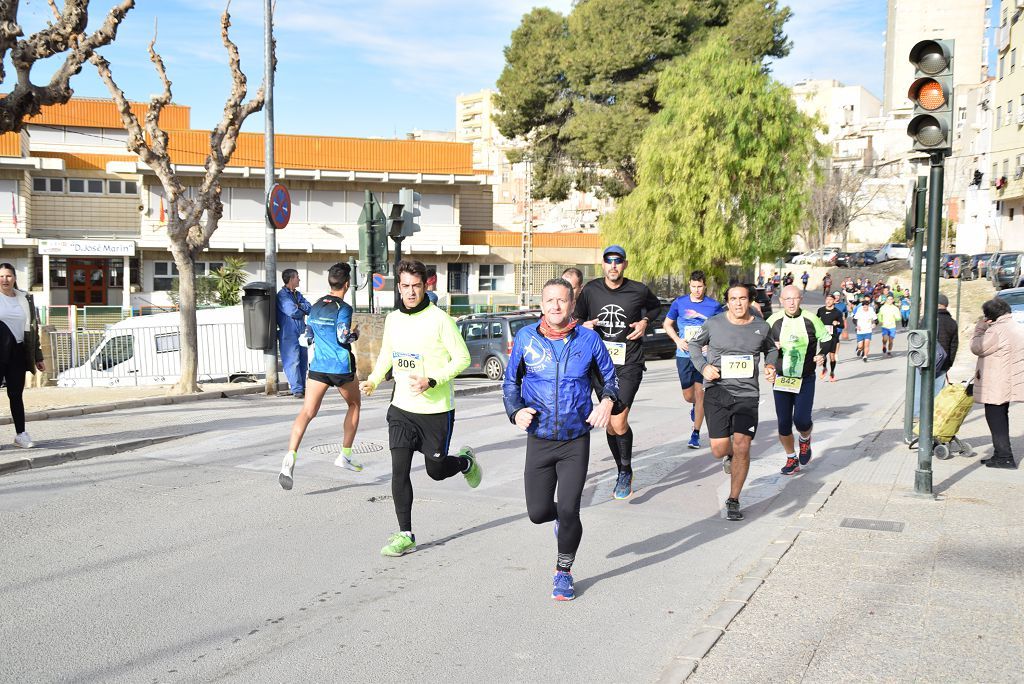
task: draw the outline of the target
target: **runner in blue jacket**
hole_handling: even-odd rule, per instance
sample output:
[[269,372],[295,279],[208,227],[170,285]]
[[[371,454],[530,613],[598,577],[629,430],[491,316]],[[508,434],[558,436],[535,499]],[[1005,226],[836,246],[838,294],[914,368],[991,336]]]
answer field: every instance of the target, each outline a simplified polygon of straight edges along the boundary
[[[510,420],[528,433],[524,477],[528,514],[534,524],[554,521],[558,550],[552,599],[571,600],[575,597],[571,569],[583,533],[579,512],[588,467],[591,429],[606,427],[619,392],[613,362],[598,333],[584,327],[571,317],[575,304],[572,286],[561,277],[547,282],[542,291],[542,318],[538,324],[524,327],[515,337],[503,383],[504,405]],[[600,403],[594,408],[591,397],[596,387],[600,388]]]
[[299,339],[306,332],[305,316],[311,311],[311,306],[298,289],[300,281],[298,273],[295,269],[285,269],[282,273],[283,287],[277,292],[277,317],[278,330],[277,335],[282,364],[292,395],[298,398],[304,398],[308,358],[307,348],[300,346]]

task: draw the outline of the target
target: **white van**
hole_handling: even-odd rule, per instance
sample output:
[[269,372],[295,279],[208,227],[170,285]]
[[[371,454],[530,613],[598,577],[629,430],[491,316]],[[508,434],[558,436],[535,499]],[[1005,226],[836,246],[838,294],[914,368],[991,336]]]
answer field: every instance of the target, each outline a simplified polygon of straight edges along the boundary
[[[126,386],[175,383],[181,375],[180,345],[180,315],[174,312],[126,319],[109,327],[86,363],[59,373],[57,383],[59,387]],[[198,363],[197,374],[200,382],[222,379],[233,380],[239,378],[255,379],[264,374],[263,351],[246,349],[244,334],[242,306],[197,310]]]
[[889,243],[880,248],[877,254],[876,259],[878,263],[891,260],[900,259],[909,259],[912,253],[912,249],[904,244],[898,243]]

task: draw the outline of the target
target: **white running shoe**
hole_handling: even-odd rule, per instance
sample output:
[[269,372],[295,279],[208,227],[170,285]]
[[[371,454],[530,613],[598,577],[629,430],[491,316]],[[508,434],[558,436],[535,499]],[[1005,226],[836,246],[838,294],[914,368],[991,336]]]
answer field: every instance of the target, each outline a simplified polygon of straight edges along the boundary
[[342,451],[334,462],[334,465],[357,472],[361,472],[364,468],[363,464],[355,459],[351,456],[346,456]]
[[19,447],[28,449],[29,448],[34,448],[34,444],[27,432],[18,433],[15,437],[14,440],[15,445]]
[[285,456],[283,460],[281,472],[279,476],[279,483],[282,488],[286,490],[291,490],[293,485],[293,474],[296,458],[294,452],[288,452]]

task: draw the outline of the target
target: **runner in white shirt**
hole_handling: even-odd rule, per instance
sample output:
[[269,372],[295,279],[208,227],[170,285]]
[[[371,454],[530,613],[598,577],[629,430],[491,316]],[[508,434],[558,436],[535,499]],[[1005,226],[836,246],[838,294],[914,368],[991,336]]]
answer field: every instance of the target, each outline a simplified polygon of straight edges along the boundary
[[877,315],[869,297],[864,297],[861,302],[856,308],[854,312],[853,317],[856,323],[857,341],[857,354],[866,363],[870,347],[871,339],[874,326],[877,320]]

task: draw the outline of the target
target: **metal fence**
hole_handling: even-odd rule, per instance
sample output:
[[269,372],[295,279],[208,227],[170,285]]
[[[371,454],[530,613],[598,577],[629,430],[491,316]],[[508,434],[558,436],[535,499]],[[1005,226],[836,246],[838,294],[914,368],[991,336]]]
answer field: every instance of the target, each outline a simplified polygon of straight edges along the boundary
[[[51,351],[50,366],[57,375],[58,386],[66,387],[107,386],[127,386],[170,383],[177,381],[181,371],[180,332],[179,326],[141,326],[137,327],[112,327],[105,331],[54,331],[50,333]],[[239,322],[198,325],[198,379],[202,382],[264,375],[263,351],[246,349],[244,338],[244,326]]]

